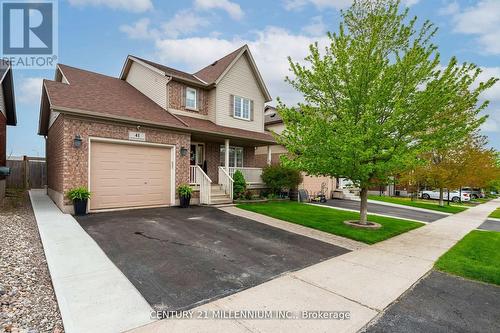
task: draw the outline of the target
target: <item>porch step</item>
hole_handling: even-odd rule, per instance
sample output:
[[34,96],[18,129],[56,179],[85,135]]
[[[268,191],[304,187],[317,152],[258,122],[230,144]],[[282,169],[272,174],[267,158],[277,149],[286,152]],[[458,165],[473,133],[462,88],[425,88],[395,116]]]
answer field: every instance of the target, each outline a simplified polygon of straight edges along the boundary
[[231,204],[232,204],[232,201],[229,196],[225,197],[212,197],[211,200],[211,205]]
[[225,192],[220,184],[211,184],[211,205],[231,204],[233,202],[232,201],[229,195],[225,193]]

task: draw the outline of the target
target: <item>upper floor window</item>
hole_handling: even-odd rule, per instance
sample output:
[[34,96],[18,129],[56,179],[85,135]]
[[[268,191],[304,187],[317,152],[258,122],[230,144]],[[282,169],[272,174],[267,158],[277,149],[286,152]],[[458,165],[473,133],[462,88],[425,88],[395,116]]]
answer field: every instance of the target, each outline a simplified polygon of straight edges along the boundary
[[197,110],[197,90],[193,88],[187,87],[186,90],[186,108],[193,109]]
[[238,118],[246,120],[251,120],[251,100],[238,96],[234,96],[233,111],[233,117]]

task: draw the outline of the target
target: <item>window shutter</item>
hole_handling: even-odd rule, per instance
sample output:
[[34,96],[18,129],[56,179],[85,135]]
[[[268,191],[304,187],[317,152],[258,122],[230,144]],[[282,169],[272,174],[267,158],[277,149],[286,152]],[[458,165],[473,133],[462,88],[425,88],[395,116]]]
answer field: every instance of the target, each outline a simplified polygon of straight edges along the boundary
[[252,100],[250,100],[250,120],[253,121],[254,119],[254,101]]
[[184,108],[185,108],[186,104],[186,87],[184,86],[182,86],[181,93],[181,107]]
[[231,94],[230,97],[229,110],[229,114],[232,118],[234,115],[234,95]]

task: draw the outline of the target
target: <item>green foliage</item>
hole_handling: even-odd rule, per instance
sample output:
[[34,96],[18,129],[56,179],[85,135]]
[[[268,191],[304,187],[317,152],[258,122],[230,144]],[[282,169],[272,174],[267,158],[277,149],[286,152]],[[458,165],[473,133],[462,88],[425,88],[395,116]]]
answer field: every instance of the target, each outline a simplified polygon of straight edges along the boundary
[[240,170],[236,170],[233,175],[233,179],[234,183],[233,184],[233,193],[235,198],[243,198],[245,197],[245,193],[247,186],[245,179],[241,171]]
[[[383,182],[418,161],[417,157],[424,152],[430,152],[451,144],[457,145],[486,120],[478,114],[486,107],[487,102],[479,103],[479,95],[498,81],[494,78],[476,85],[481,69],[473,64],[459,64],[454,56],[442,69],[438,51],[432,40],[437,30],[433,24],[427,21],[417,28],[417,17],[410,18],[408,9],[400,9],[400,0],[356,0],[350,9],[343,11],[338,33],[328,33],[329,45],[320,51],[318,44],[310,45],[310,53],[305,59],[308,64],[303,65],[289,59],[294,78],[287,78],[288,82],[303,95],[305,102],[290,108],[279,100],[278,111],[287,127],[276,139],[290,151],[284,159],[285,164],[314,175],[325,175],[352,180],[358,186],[365,189],[377,182]],[[366,195],[361,199],[366,202]]]
[[497,264],[500,262],[500,253],[498,250],[500,246],[500,233],[492,231],[483,231],[475,230],[468,234],[438,260],[435,265],[437,269],[467,278],[500,285],[500,265]]
[[67,195],[69,196],[67,197],[73,201],[76,200],[86,200],[90,198],[91,194],[86,187],[78,187],[70,190]]
[[360,229],[354,228],[347,226],[343,223],[346,220],[355,220],[359,219],[359,213],[340,210],[288,201],[261,203],[240,204],[236,207],[262,214],[293,223],[356,240],[369,244],[373,244],[413,229],[423,226],[422,223],[379,216],[369,216],[369,220],[381,224],[382,228],[374,230]]
[[184,184],[182,184],[177,187],[177,191],[180,197],[191,197],[193,190],[190,185]]
[[302,177],[301,173],[297,170],[293,168],[280,165],[271,165],[264,168],[262,175],[262,179],[266,185],[273,194],[279,194],[282,190],[286,190],[295,189],[302,181]]

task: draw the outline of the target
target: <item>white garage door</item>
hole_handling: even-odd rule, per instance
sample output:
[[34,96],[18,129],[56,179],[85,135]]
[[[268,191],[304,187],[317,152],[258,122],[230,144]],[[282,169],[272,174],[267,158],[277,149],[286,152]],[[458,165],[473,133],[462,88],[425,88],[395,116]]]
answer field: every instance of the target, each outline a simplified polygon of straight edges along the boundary
[[91,210],[148,206],[167,205],[171,204],[171,148],[142,145],[123,144],[104,142],[91,142],[90,169],[90,189],[92,193],[90,204]]

